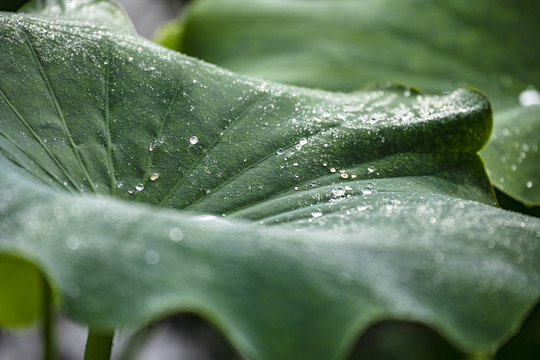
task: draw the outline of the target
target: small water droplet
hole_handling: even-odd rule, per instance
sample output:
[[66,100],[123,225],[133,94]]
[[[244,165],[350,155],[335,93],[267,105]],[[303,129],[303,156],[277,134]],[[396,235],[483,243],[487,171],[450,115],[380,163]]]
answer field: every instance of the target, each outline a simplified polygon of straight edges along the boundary
[[157,180],[159,178],[159,174],[158,173],[154,173],[150,175],[150,180],[153,181]]
[[432,225],[433,224],[436,222],[436,218],[434,217],[430,217],[429,221]]
[[434,254],[434,260],[435,262],[440,264],[440,263],[444,262],[445,257],[443,253],[438,252]]
[[315,218],[321,217],[323,215],[322,211],[318,210],[311,212],[311,216]]
[[336,171],[336,169],[332,167],[331,169],[330,167],[330,172],[333,173],[337,172]]
[[284,152],[285,151],[281,148],[278,148],[276,152],[278,155],[282,155]]
[[300,145],[302,146],[307,144],[307,139],[305,138],[301,138],[299,142],[299,146]]
[[199,140],[197,136],[191,136],[189,139],[190,144],[194,145],[198,143]]
[[374,192],[370,189],[362,189],[361,191],[363,195],[368,195],[373,193]]
[[155,145],[150,145],[148,149],[149,151],[153,151],[155,149]]
[[367,169],[369,173],[373,173],[375,170],[376,169],[372,166],[368,167]]
[[160,260],[160,256],[158,252],[154,250],[147,250],[145,254],[145,259],[147,263],[153,265],[157,264]]
[[141,182],[139,185],[138,183],[135,187],[135,190],[140,191],[144,190],[144,186]]
[[293,166],[297,167],[298,166],[298,162],[297,164],[296,162],[292,164]]
[[345,194],[345,189],[341,186],[339,186],[333,189],[332,188],[332,192],[334,196],[344,196]]
[[532,188],[533,186],[533,182],[531,181],[527,181],[526,183],[526,187],[528,188]]
[[349,177],[348,174],[344,173],[341,173],[340,176],[341,178],[346,179]]
[[530,106],[538,104],[540,104],[540,93],[532,86],[528,86],[526,90],[522,91],[519,95],[519,103],[523,106]]
[[66,239],[65,243],[67,247],[71,250],[76,250],[80,247],[80,243],[78,238],[74,235],[71,235]]
[[176,242],[181,241],[184,237],[182,230],[176,227],[174,227],[170,229],[168,234],[170,239],[171,240]]

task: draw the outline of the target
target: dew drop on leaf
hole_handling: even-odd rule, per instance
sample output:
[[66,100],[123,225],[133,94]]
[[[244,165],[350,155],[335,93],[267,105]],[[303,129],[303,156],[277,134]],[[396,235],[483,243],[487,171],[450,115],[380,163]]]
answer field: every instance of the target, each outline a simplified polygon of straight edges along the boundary
[[519,103],[523,106],[531,106],[533,105],[540,104],[540,94],[534,87],[530,86],[525,90],[523,91],[519,94]]
[[144,186],[141,182],[139,185],[138,183],[135,187],[135,190],[140,191],[144,190]]
[[316,210],[316,211],[311,212],[311,216],[315,218],[321,217],[323,214],[320,210]]
[[282,148],[278,148],[280,149],[277,149],[276,153],[279,155],[281,155],[285,152],[284,151]]
[[526,186],[528,188],[532,188],[533,186],[533,182],[531,181],[527,181]]
[[159,174],[158,173],[154,173],[150,175],[150,180],[153,181],[157,180],[159,178]]
[[301,140],[300,138],[299,145],[300,145],[302,146],[307,144],[307,140],[306,138],[302,138]]
[[145,259],[147,263],[152,265],[156,264],[160,261],[160,257],[158,252],[154,250],[147,250],[145,254]]
[[332,190],[333,195],[336,196],[341,196],[345,195],[345,190],[342,186],[338,186]]
[[198,141],[199,141],[197,136],[191,136],[189,140],[190,144],[194,145],[198,143]]
[[367,169],[369,173],[373,173],[375,170],[376,169],[372,166],[369,166],[371,167],[367,167],[369,168]]
[[176,242],[181,241],[184,237],[182,230],[176,227],[174,227],[170,229],[168,234],[170,239],[171,240]]

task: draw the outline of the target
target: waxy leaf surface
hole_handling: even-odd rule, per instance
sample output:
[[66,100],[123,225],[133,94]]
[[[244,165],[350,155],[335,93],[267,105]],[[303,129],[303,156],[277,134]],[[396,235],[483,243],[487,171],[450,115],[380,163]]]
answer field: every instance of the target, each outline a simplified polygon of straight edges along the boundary
[[[540,154],[531,148],[540,143],[540,118],[538,110],[523,110],[522,106],[540,104],[540,93],[534,88],[540,88],[539,47],[535,46],[535,34],[540,33],[540,4],[527,0],[468,1],[420,0],[405,1],[395,0],[368,1],[226,0],[195,0],[180,19],[163,28],[156,40],[169,47],[237,72],[291,84],[340,91],[352,91],[364,83],[383,79],[395,81],[429,91],[443,92],[465,85],[472,86],[487,94],[495,110],[495,130],[493,144],[482,152],[492,182],[503,192],[529,206],[540,206],[538,186],[540,182]],[[514,159],[515,142],[530,149],[517,165]],[[511,141],[500,133],[509,131],[513,133]],[[515,114],[526,112],[525,119],[517,119]]]

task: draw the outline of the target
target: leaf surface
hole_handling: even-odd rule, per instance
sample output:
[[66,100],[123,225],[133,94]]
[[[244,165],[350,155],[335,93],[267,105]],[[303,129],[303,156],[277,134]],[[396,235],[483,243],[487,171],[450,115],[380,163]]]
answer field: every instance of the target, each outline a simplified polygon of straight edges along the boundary
[[141,325],[175,311],[196,311],[217,326],[243,355],[252,359],[341,359],[348,353],[357,336],[373,322],[388,318],[426,322],[467,352],[492,351],[513,333],[540,294],[538,255],[540,220],[495,208],[492,191],[477,153],[487,141],[491,127],[491,109],[484,96],[467,88],[444,95],[427,95],[389,84],[374,85],[350,95],[292,87],[237,75],[149,43],[141,38],[74,20],[0,14],[0,32],[0,252],[22,256],[37,264],[60,295],[66,312],[76,320],[104,330]]
[[[193,2],[182,17],[163,29],[157,40],[174,49],[241,73],[291,84],[341,91],[352,91],[365,82],[387,79],[418,87],[428,91],[444,92],[465,85],[474,86],[487,94],[495,108],[495,128],[501,130],[508,127],[514,116],[506,117],[524,102],[540,104],[540,97],[534,87],[540,88],[540,68],[537,60],[540,56],[534,37],[540,30],[540,5],[527,0],[471,1],[414,0],[350,1],[199,0]],[[501,191],[526,204],[540,206],[537,187],[527,188],[528,180],[540,183],[540,158],[537,152],[530,151],[517,170],[506,171],[511,164],[501,165],[501,158],[514,157],[513,145],[498,135],[491,141],[495,144],[482,153],[492,181]],[[538,132],[528,133],[527,129],[539,127],[540,119],[530,108],[526,125],[523,121],[513,127],[523,125],[518,143],[540,143]],[[499,178],[505,178],[507,183],[501,184]]]

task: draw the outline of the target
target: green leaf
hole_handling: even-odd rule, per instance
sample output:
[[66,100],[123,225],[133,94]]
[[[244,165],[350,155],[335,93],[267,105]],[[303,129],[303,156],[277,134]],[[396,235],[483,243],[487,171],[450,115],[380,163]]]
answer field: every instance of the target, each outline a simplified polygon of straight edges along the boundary
[[118,32],[135,33],[134,27],[122,8],[115,3],[107,0],[32,0],[20,9],[19,12],[54,18],[64,18],[92,23],[92,27],[97,25],[109,28]]
[[[479,89],[488,95],[494,106],[496,129],[509,128],[503,112],[519,106],[518,96],[530,86],[540,87],[539,48],[530,45],[536,43],[535,36],[540,30],[540,5],[529,0],[467,1],[422,0],[406,1],[387,0],[375,1],[353,1],[229,0],[198,0],[193,2],[181,19],[163,28],[157,39],[163,44],[180,51],[241,73],[297,85],[342,91],[352,91],[361,84],[375,80],[386,79],[416,86],[429,91],[443,92],[467,84]],[[492,140],[494,144],[484,155],[493,182],[501,191],[526,204],[539,206],[537,190],[526,186],[527,182],[540,183],[540,157],[537,152],[529,151],[525,165],[510,173],[500,165],[500,159],[513,157],[513,146],[499,136]],[[529,111],[528,122],[521,131],[524,135],[528,128],[537,128],[540,121],[539,115]],[[534,131],[528,138],[519,139],[519,143],[540,143]],[[537,92],[533,100],[540,104],[540,97]],[[508,181],[504,185],[498,180],[502,177]]]
[[342,359],[369,324],[384,319],[402,319],[428,324],[466,352],[492,352],[519,328],[520,322],[540,296],[540,219],[496,209],[492,192],[477,151],[485,145],[491,129],[491,109],[485,97],[474,90],[461,89],[446,95],[429,95],[393,85],[376,84],[349,95],[291,87],[237,75],[155,45],[137,37],[67,19],[0,14],[0,28],[0,252],[32,258],[61,295],[64,310],[76,320],[103,331],[143,325],[172,312],[192,311],[214,323],[243,355],[251,359]]
[[2,295],[0,298],[0,325],[5,326],[23,326],[29,324],[37,317],[41,316],[42,310],[41,302],[42,300],[42,277],[38,269],[28,262],[17,257],[0,254],[0,274],[4,274],[0,278],[0,292]]
[[482,152],[485,162],[490,165],[488,171],[493,183],[506,194],[512,194],[514,198],[529,206],[540,206],[540,168],[539,164],[540,126],[539,116],[540,112],[540,105],[533,106],[512,108],[495,115],[495,125],[491,140]]

